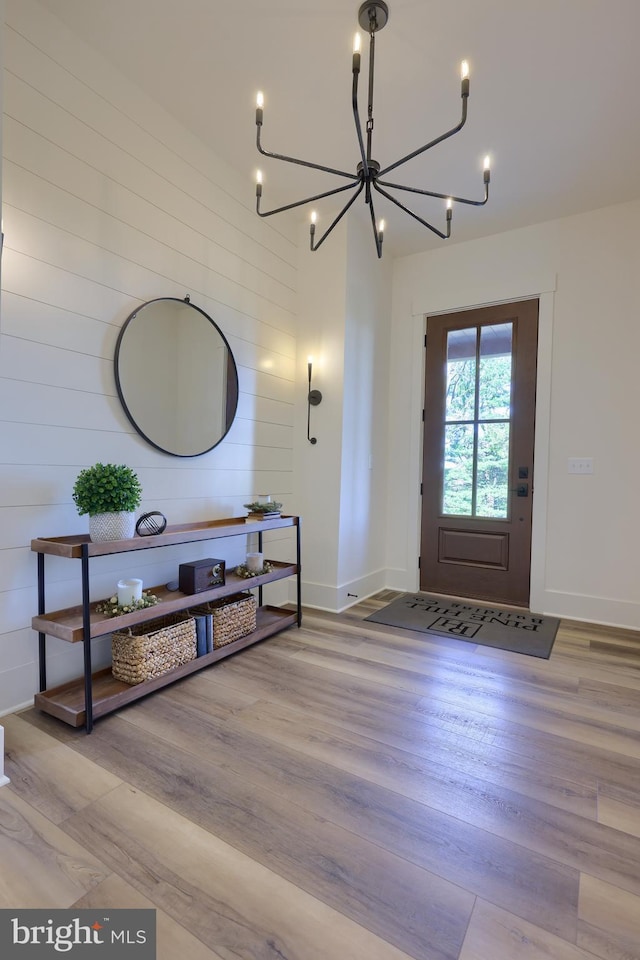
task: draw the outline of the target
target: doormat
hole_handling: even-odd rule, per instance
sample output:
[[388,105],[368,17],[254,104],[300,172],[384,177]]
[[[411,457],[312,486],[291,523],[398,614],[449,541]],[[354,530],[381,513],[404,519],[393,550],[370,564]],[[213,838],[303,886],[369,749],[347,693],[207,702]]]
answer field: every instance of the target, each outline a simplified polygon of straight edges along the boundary
[[365,620],[440,636],[444,636],[539,658],[549,658],[560,622],[557,618],[498,608],[492,608],[435,597],[427,594],[403,594],[375,613],[368,616]]

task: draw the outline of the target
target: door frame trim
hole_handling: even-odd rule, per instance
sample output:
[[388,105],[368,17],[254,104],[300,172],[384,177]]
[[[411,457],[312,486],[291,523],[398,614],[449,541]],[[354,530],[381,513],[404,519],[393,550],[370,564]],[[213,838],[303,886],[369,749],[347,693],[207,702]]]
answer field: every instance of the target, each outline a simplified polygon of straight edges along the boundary
[[499,297],[482,302],[472,301],[462,296],[460,302],[446,309],[431,310],[425,309],[411,316],[411,435],[407,496],[409,522],[406,564],[408,590],[419,591],[419,573],[416,562],[420,554],[421,507],[420,485],[422,478],[422,413],[424,398],[425,360],[424,338],[426,327],[426,316],[455,313],[470,309],[530,299],[539,299],[537,372],[536,377],[536,417],[534,437],[534,477],[535,495],[533,499],[530,591],[530,609],[543,609],[546,568],[546,520],[547,516],[551,401],[551,380],[554,298],[556,279],[554,275],[540,286],[547,288],[534,292],[529,288],[524,292],[510,291],[509,298]]

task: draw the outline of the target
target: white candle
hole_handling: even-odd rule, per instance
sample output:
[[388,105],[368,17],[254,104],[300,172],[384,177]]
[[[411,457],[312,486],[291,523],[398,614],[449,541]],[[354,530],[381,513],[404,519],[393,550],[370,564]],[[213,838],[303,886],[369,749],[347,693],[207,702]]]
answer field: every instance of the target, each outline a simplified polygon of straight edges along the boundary
[[143,582],[141,579],[125,579],[118,581],[117,588],[118,606],[126,606],[141,599]]
[[248,571],[252,573],[258,573],[262,572],[264,564],[264,555],[260,552],[256,552],[254,553],[248,553],[246,559],[246,566]]

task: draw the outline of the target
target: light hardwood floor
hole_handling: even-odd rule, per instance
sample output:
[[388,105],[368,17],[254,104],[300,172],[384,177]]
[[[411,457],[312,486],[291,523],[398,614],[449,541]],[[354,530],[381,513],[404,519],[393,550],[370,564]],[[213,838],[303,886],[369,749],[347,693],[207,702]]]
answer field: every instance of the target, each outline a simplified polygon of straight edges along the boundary
[[278,635],[98,721],[90,737],[34,710],[3,718],[10,785],[0,790],[0,907],[156,907],[159,960],[236,960],[638,960],[640,956],[640,634],[563,622],[549,661],[365,622],[363,618],[395,596],[385,592],[339,616],[305,610],[302,627]]

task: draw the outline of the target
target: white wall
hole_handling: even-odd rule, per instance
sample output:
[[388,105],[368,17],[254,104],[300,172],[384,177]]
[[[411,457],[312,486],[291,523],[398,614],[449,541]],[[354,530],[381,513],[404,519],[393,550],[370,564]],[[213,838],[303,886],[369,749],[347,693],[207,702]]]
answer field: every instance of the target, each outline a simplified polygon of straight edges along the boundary
[[[391,300],[391,259],[378,262],[369,228],[354,215],[338,226],[320,249],[311,255],[308,249],[308,226],[300,230],[298,375],[301,381],[296,406],[295,466],[296,508],[303,518],[303,597],[305,604],[335,611],[345,608],[386,585],[384,509],[387,473],[388,348]],[[306,357],[314,355],[313,387],[322,391],[322,404],[311,408],[311,435],[318,437],[316,446],[307,442]]]
[[[637,441],[637,412],[640,407],[640,313],[637,278],[640,265],[640,203],[633,202],[403,259],[395,263],[391,375],[388,581],[404,589],[417,588],[421,415],[423,392],[423,315],[541,294],[541,336],[538,378],[531,606],[535,611],[633,628],[640,628],[640,598],[637,547],[640,537],[637,485],[640,468],[640,446]],[[569,457],[593,457],[593,476],[568,475]]]
[[[299,326],[294,454],[295,510],[303,519],[302,539],[304,598],[309,605],[334,608],[334,597],[338,574],[338,549],[344,368],[344,339],[347,248],[346,229],[341,225],[318,251],[311,253],[308,248],[308,225],[300,230],[298,284],[299,302],[298,306]],[[312,388],[321,391],[323,402],[310,411],[310,435],[318,440],[314,446],[307,441],[307,360],[310,355],[313,359]]]
[[[30,551],[30,538],[87,531],[87,517],[78,517],[70,495],[79,469],[98,460],[127,463],[139,473],[144,493],[142,509],[161,509],[172,523],[244,514],[242,503],[265,491],[291,503],[295,342],[296,238],[283,234],[284,225],[259,221],[253,210],[253,183],[245,183],[33,0],[7,0],[4,53],[4,247],[0,366],[0,713],[31,701],[37,686],[37,639],[29,623],[37,610],[36,555]],[[240,385],[239,413],[228,438],[202,458],[173,458],[156,451],[135,434],[118,402],[113,375],[113,354],[118,330],[129,313],[144,301],[163,296],[183,297],[189,292],[192,302],[210,314],[224,332],[238,362]],[[209,544],[176,552],[149,551],[130,558],[101,558],[92,575],[93,596],[108,596],[119,575],[137,573],[150,586],[175,576],[177,560],[215,555],[216,546]],[[47,560],[47,608],[79,603],[79,565]],[[80,674],[81,649],[49,639],[49,684]],[[287,537],[267,551],[274,557],[291,554]],[[94,644],[98,658],[108,655],[103,643]]]
[[345,373],[342,442],[342,471],[340,509],[340,560],[338,574],[338,607],[342,608],[386,586],[386,517],[388,408],[389,404],[388,351],[391,311],[392,258],[388,256],[378,261],[370,224],[353,217],[349,220],[345,339]]

